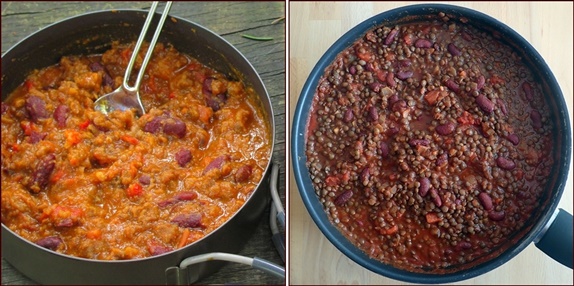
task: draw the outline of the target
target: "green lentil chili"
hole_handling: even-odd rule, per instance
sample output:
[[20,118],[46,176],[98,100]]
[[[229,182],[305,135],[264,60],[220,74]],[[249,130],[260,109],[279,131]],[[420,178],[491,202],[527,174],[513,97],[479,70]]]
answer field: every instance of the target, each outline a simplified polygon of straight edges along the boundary
[[550,152],[552,141],[547,106],[543,99],[542,90],[527,67],[513,50],[488,33],[467,25],[448,21],[431,21],[393,26],[374,27],[352,45],[337,55],[318,83],[307,128],[307,164],[317,194],[331,220],[349,240],[371,257],[400,268],[415,271],[448,272],[457,267],[471,267],[473,261],[507,246],[506,241],[522,229],[537,206],[553,162]]

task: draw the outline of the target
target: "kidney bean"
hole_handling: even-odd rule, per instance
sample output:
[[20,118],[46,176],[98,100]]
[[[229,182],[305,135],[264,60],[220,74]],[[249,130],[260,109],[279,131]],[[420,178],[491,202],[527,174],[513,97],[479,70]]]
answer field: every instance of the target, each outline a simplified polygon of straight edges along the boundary
[[144,126],[143,130],[147,132],[155,134],[156,133],[161,129],[162,125],[162,123],[165,117],[162,115],[163,116],[158,116],[147,122]]
[[372,106],[370,107],[369,108],[368,113],[370,121],[375,122],[378,120],[379,116],[378,112],[376,108],[377,107]]
[[409,140],[409,145],[411,145],[413,147],[421,145],[424,146],[428,146],[430,142],[426,139],[413,139]]
[[365,68],[367,71],[372,72],[376,70],[376,69],[372,62],[368,62],[367,64],[366,62]]
[[511,170],[515,168],[515,162],[507,158],[499,156],[496,160],[497,165],[501,168],[505,170]]
[[186,135],[187,128],[184,122],[177,118],[171,118],[168,114],[164,114],[154,118],[146,123],[143,128],[145,132],[155,133],[161,130],[168,135],[173,135],[182,138]]
[[334,204],[338,206],[344,205],[353,195],[353,191],[351,190],[346,190],[346,191],[337,196],[334,201]]
[[415,47],[420,48],[431,48],[433,46],[432,42],[427,39],[419,38],[415,43]]
[[360,175],[360,182],[364,185],[362,186],[367,186],[369,184],[370,176],[370,171],[369,167],[367,167],[363,169]]
[[389,97],[388,102],[388,106],[393,106],[395,102],[396,103],[399,99],[399,98],[397,94],[393,94],[393,95]]
[[106,72],[105,71],[103,78],[103,86],[108,86],[113,88],[114,84],[115,83],[113,78]]
[[55,251],[63,241],[62,240],[62,239],[56,236],[49,236],[51,237],[46,237],[39,240],[35,242],[38,245],[45,248]]
[[202,217],[200,213],[192,213],[190,214],[182,214],[178,215],[171,220],[171,222],[176,224],[181,227],[186,228],[194,228],[201,227],[201,217]]
[[202,90],[204,94],[211,96],[212,94],[212,87],[211,85],[214,79],[215,78],[209,77],[203,81]]
[[378,93],[383,85],[379,82],[377,81],[375,81],[369,85],[369,88],[373,91],[377,93]]
[[541,116],[538,110],[533,109],[530,114],[530,117],[532,121],[532,125],[535,129],[539,129],[543,127],[542,126]]
[[188,149],[182,148],[175,154],[175,158],[180,167],[184,167],[185,165],[191,161],[192,157],[191,151]]
[[423,177],[419,179],[420,186],[419,188],[419,192],[420,196],[424,197],[429,191],[431,186],[429,178]]
[[160,255],[171,251],[174,249],[161,245],[158,244],[148,245],[148,250],[152,256]]
[[390,72],[387,74],[386,81],[389,87],[395,87],[396,85],[396,83],[394,79],[394,73]]
[[398,62],[400,67],[405,68],[410,67],[412,65],[412,61],[408,59],[403,59]]
[[437,207],[441,207],[442,205],[442,200],[436,189],[433,188],[429,190],[431,197],[433,201]]
[[49,178],[53,171],[55,167],[55,161],[56,157],[52,152],[43,159],[38,163],[35,169],[32,174],[32,180],[30,184],[29,183],[29,187],[35,194],[46,188],[49,182]]
[[477,85],[476,90],[481,90],[483,88],[486,81],[485,82],[485,77],[482,75],[480,75],[477,80]]
[[437,166],[442,166],[448,163],[448,155],[445,151],[445,153],[443,153],[437,158],[436,163]]
[[468,32],[464,31],[461,32],[461,36],[464,40],[468,41],[472,41],[472,37]]
[[183,191],[176,194],[174,198],[179,201],[190,201],[196,199],[198,195],[197,194],[196,192],[192,191]]
[[221,109],[222,105],[226,102],[227,98],[227,95],[225,94],[219,94],[215,96],[211,95],[205,97],[205,99],[206,105],[210,107],[213,111],[217,111]]
[[493,112],[494,108],[494,103],[484,95],[480,94],[475,100],[477,104],[485,113],[490,114]]
[[8,105],[3,102],[0,103],[1,109],[1,114],[5,114],[8,111],[9,107]]
[[29,142],[33,144],[34,144],[44,139],[47,135],[47,133],[41,133],[34,131],[32,131],[29,137]]
[[498,105],[499,105],[501,110],[504,115],[508,115],[508,113],[506,105],[502,99],[497,99],[496,101]]
[[143,175],[141,176],[140,176],[138,180],[141,184],[145,185],[149,185],[151,181],[150,176],[148,175]]
[[53,115],[54,119],[56,122],[58,127],[62,128],[66,126],[66,121],[68,116],[69,110],[69,108],[65,105],[59,105],[55,110]]
[[177,194],[174,197],[158,202],[158,206],[163,208],[164,207],[174,204],[181,201],[189,201],[193,200],[197,198],[197,193],[192,191],[185,191]]
[[343,117],[344,121],[344,122],[348,123],[352,121],[354,117],[353,112],[351,108],[349,108],[345,111],[344,118]]
[[472,247],[471,243],[470,243],[466,241],[461,241],[456,245],[455,250],[460,251],[470,249]]
[[492,200],[489,194],[485,192],[481,192],[478,196],[479,201],[485,210],[490,211],[488,210],[492,210],[493,206]]
[[98,62],[91,62],[88,67],[93,72],[103,71],[104,69],[104,67],[102,63]]
[[356,70],[355,66],[350,66],[349,71],[353,76],[356,72]]
[[37,123],[39,119],[46,118],[49,116],[46,107],[44,100],[36,96],[29,96],[26,100],[25,104],[25,108],[29,117],[33,122]]
[[236,172],[235,175],[235,181],[238,182],[247,182],[252,173],[252,167],[248,165],[244,165],[240,167],[239,167]]
[[186,134],[186,124],[182,121],[176,118],[170,118],[165,121],[165,124],[163,128],[164,133],[168,134],[169,135],[174,135],[180,138],[183,138]]
[[387,143],[382,141],[379,144],[379,148],[382,158],[388,158],[389,154],[389,147]]
[[413,76],[413,71],[400,71],[396,73],[397,78],[399,78],[401,80],[405,80]]
[[69,218],[66,218],[59,220],[53,224],[55,225],[53,226],[60,228],[64,228],[71,227],[75,225],[75,221],[73,219]]
[[497,211],[492,211],[488,213],[488,216],[491,220],[496,221],[500,221],[504,219],[505,217],[505,212],[503,211],[495,212]]
[[446,81],[446,86],[452,91],[456,93],[457,93],[461,90],[460,89],[458,84],[453,81],[455,80],[450,79]]
[[533,93],[532,88],[530,84],[530,83],[525,81],[522,85],[522,90],[523,88],[524,94],[525,96],[528,101],[532,101],[533,99]]
[[392,29],[394,30],[391,30],[385,39],[384,44],[388,46],[389,45],[393,42],[395,38],[398,33],[398,30],[396,29]]
[[392,106],[392,111],[398,111],[400,112],[406,109],[407,108],[407,104],[405,100],[397,100]]
[[220,169],[223,165],[223,164],[231,159],[231,157],[230,156],[226,154],[227,155],[222,155],[216,158],[209,163],[206,167],[203,172],[203,174],[205,174],[211,170],[214,169]]
[[509,134],[507,137],[508,140],[514,145],[518,145],[519,143],[519,137],[515,134]]
[[460,56],[461,54],[460,50],[452,43],[450,43],[447,45],[447,49],[452,56]]
[[456,126],[454,123],[450,122],[448,122],[448,123],[437,126],[435,129],[437,133],[444,136],[444,135],[448,135],[452,133],[456,128]]

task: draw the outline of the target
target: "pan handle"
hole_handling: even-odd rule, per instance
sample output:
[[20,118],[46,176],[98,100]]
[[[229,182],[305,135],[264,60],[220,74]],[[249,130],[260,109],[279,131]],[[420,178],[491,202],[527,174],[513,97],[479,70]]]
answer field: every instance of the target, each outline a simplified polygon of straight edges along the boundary
[[573,265],[573,216],[564,210],[560,208],[555,215],[555,219],[550,223],[546,230],[542,232],[535,243],[536,247],[543,251],[546,254],[558,262],[572,269]]

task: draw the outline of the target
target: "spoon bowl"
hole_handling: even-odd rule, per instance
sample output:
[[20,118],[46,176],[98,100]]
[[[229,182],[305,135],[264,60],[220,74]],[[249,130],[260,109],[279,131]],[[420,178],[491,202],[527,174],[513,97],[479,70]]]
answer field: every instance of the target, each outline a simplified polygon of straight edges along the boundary
[[135,109],[136,115],[141,116],[145,114],[145,109],[141,101],[139,93],[139,87],[147,66],[152,54],[163,25],[171,7],[172,1],[167,2],[155,32],[142,63],[134,86],[129,86],[129,81],[134,65],[151,22],[158,5],[158,1],[154,1],[150,9],[143,27],[135,46],[125,72],[124,78],[121,86],[115,90],[98,98],[95,102],[94,109],[107,115],[116,110],[125,111],[131,109]]

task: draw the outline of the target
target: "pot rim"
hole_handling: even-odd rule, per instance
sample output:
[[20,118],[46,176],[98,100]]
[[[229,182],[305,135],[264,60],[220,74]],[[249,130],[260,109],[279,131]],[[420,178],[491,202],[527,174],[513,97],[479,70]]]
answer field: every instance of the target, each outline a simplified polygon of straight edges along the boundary
[[[254,87],[254,85],[259,84],[262,90],[262,94],[257,93],[263,109],[267,112],[268,122],[271,135],[269,157],[266,164],[261,178],[251,194],[240,208],[221,225],[195,242],[187,245],[181,248],[157,255],[140,258],[125,260],[105,260],[91,259],[60,253],[40,246],[28,240],[23,238],[7,227],[1,222],[2,228],[20,240],[34,247],[50,253],[57,256],[68,259],[100,264],[118,264],[133,263],[141,261],[156,260],[166,256],[170,256],[176,253],[180,253],[199,244],[208,239],[221,229],[227,225],[241,214],[251,200],[255,192],[262,192],[261,187],[266,185],[266,180],[271,171],[276,139],[275,116],[270,96],[264,83],[256,69],[240,50],[224,38],[210,29],[195,22],[178,16],[168,15],[168,17],[176,22],[184,22],[208,33],[210,37],[214,37],[228,48],[232,49],[234,54],[239,57],[242,62],[247,65],[248,72],[253,74],[256,78],[256,82],[246,82],[245,74],[242,71],[234,70],[241,81],[248,87]],[[111,13],[116,14],[127,23],[132,23],[134,18],[142,16],[144,20],[149,11],[137,9],[104,9],[102,10],[92,11],[64,18],[48,25],[26,36],[8,49],[2,55],[2,59],[28,41],[34,41],[38,35],[46,34],[48,30],[56,28],[68,22],[87,17],[94,17],[101,14],[107,14]],[[267,99],[270,108],[266,110],[263,99]],[[161,15],[158,11],[154,16],[154,20]],[[2,64],[2,76],[6,67]]]
[[[518,254],[532,242],[549,222],[556,209],[564,189],[569,169],[572,150],[571,130],[567,107],[561,90],[552,72],[542,57],[527,40],[507,25],[488,15],[476,10],[449,4],[416,4],[404,6],[381,12],[356,25],[336,40],[321,57],[310,73],[301,91],[293,118],[292,143],[292,156],[294,175],[300,195],[309,214],[320,230],[334,246],[346,256],[363,267],[378,274],[394,279],[414,283],[447,283],[465,280],[484,274],[504,264]],[[557,144],[561,144],[561,156],[554,156],[561,164],[556,163],[555,190],[547,200],[543,212],[532,225],[525,235],[519,238],[518,243],[509,247],[498,256],[467,269],[451,273],[435,274],[412,272],[393,267],[371,258],[347,240],[330,221],[316,195],[311,181],[306,163],[305,147],[307,122],[313,97],[320,77],[338,54],[351,45],[373,27],[387,23],[391,24],[403,21],[405,17],[416,15],[434,15],[440,11],[469,19],[468,23],[486,24],[488,29],[499,32],[507,39],[514,41],[517,45],[508,45],[515,49],[521,48],[535,67],[540,68],[540,73],[549,86],[557,112],[556,117],[564,130],[554,135]],[[478,29],[485,30],[484,26]]]

